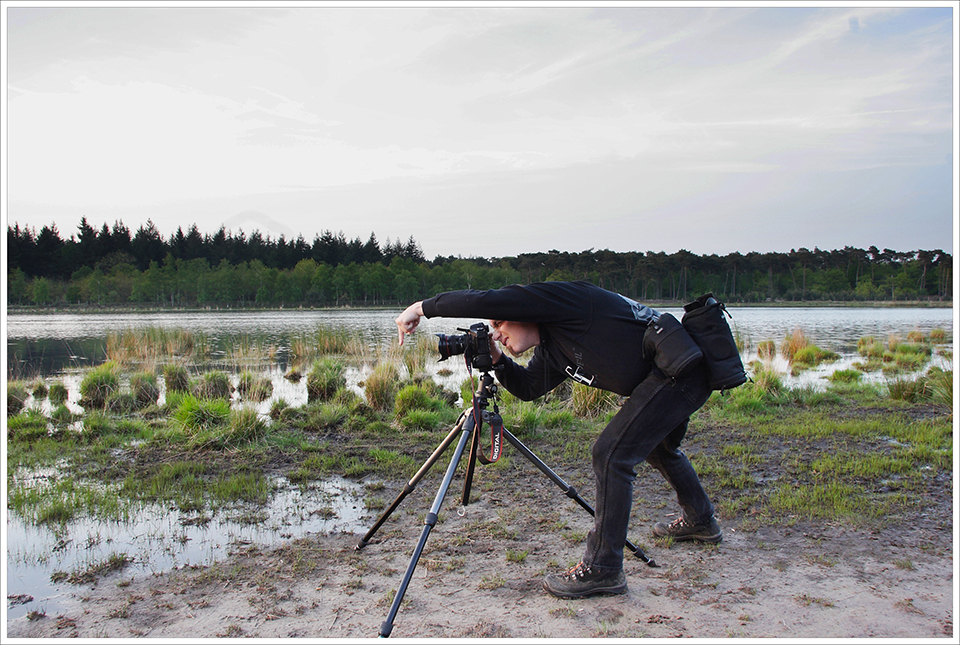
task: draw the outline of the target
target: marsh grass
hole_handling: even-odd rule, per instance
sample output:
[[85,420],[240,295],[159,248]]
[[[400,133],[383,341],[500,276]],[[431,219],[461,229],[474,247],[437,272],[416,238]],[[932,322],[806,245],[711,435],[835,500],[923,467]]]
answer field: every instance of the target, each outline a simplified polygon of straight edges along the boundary
[[[440,440],[437,429],[451,427],[460,411],[458,396],[469,402],[476,382],[464,381],[459,393],[449,393],[431,379],[398,375],[420,370],[418,360],[408,364],[385,351],[364,381],[362,399],[345,387],[345,364],[356,339],[337,334],[322,345],[331,355],[314,354],[308,382],[314,398],[300,407],[277,399],[266,422],[253,407],[230,400],[228,375],[196,375],[193,392],[182,357],[160,356],[166,389],[164,406],[153,405],[158,371],[131,362],[130,391],[120,389],[122,366],[115,360],[86,372],[88,403],[107,390],[103,405],[74,416],[63,404],[46,415],[33,403],[16,411],[8,406],[8,480],[11,511],[49,527],[59,527],[88,515],[125,519],[138,504],[160,502],[203,517],[226,504],[265,505],[273,493],[265,464],[277,464],[290,481],[301,485],[333,475],[406,480]],[[838,371],[827,390],[786,387],[778,374],[763,362],[756,362],[750,382],[730,392],[714,394],[694,419],[684,446],[711,492],[716,491],[721,518],[775,525],[827,519],[873,528],[920,511],[942,492],[939,482],[952,473],[951,423],[953,372],[934,367],[915,380],[897,374],[885,387],[860,383],[858,370]],[[592,441],[617,408],[613,399],[597,398],[597,389],[566,387],[534,402],[522,402],[502,389],[498,400],[506,426],[552,465],[580,469],[589,464]],[[880,363],[896,365],[895,355],[931,357],[915,334],[901,341],[863,341],[861,354],[876,354]],[[506,479],[525,464],[507,449],[502,460],[485,472],[492,483]],[[255,401],[259,372],[252,368],[241,372],[236,385],[241,401]],[[42,481],[25,476],[28,468],[50,468],[63,475]],[[7,393],[22,391],[27,404],[31,386],[10,381]],[[201,392],[199,385],[208,379],[219,384]],[[234,358],[262,351],[252,346]],[[55,383],[47,394],[54,401]]]
[[394,407],[400,379],[399,371],[394,363],[388,362],[380,362],[364,380],[363,387],[367,403],[377,411],[384,412],[391,411]]
[[108,398],[120,389],[120,365],[114,361],[107,361],[106,363],[90,369],[80,382],[81,405],[86,408],[105,408]]
[[202,332],[195,332],[183,329],[170,329],[162,327],[127,328],[118,332],[108,333],[105,346],[105,352],[108,359],[122,365],[140,364],[155,365],[170,359],[170,357],[179,358],[202,359],[206,357],[209,351],[209,341]]
[[60,381],[56,381],[50,385],[48,396],[51,403],[55,405],[60,405],[66,403],[69,397],[69,389]]
[[290,340],[290,351],[293,362],[302,365],[314,363],[317,359],[330,356],[340,356],[363,357],[368,351],[360,333],[343,328],[336,328],[320,325],[311,333],[299,333]]
[[823,363],[837,360],[841,356],[835,352],[823,349],[812,343],[803,331],[798,328],[788,334],[781,345],[781,355],[791,363],[791,371],[795,375],[806,369],[818,366]]
[[43,479],[38,482],[25,482],[15,477],[7,493],[8,508],[19,515],[27,523],[37,525],[50,525],[60,527],[82,516],[92,517],[105,522],[122,522],[130,519],[132,507],[131,502],[118,495],[118,486],[114,484],[102,484],[98,482],[84,482],[68,475]]
[[270,398],[273,392],[273,383],[267,376],[260,374],[256,374],[250,371],[244,371],[239,376],[236,390],[242,399],[254,402],[262,402]]
[[7,385],[7,417],[13,416],[21,412],[30,396],[24,383],[17,381],[10,381]]
[[76,569],[71,572],[55,572],[52,577],[53,582],[65,581],[75,585],[92,584],[96,583],[99,578],[121,571],[135,560],[124,552],[115,552],[103,560],[93,562],[85,567]]
[[171,363],[163,366],[162,371],[167,393],[181,393],[188,392],[190,388],[190,384],[189,375],[185,366],[178,363]]
[[329,399],[346,385],[346,367],[342,361],[334,358],[323,358],[314,362],[310,371],[307,376],[307,389],[308,401],[312,402]]
[[131,375],[130,380],[130,389],[138,407],[143,408],[157,403],[160,395],[160,390],[156,374],[152,372],[141,371]]
[[617,394],[597,388],[590,387],[579,383],[573,384],[568,407],[575,416],[582,418],[597,418],[602,417],[618,407],[621,399]]
[[229,376],[222,370],[214,370],[201,374],[193,385],[192,390],[194,394],[197,398],[230,400],[234,389],[231,383]]

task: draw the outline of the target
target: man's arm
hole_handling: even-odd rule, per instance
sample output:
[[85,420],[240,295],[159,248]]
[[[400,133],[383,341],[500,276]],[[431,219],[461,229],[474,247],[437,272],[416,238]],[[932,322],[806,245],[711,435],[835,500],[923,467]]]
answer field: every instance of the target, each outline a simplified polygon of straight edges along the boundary
[[541,354],[538,348],[526,367],[520,365],[504,354],[501,360],[495,360],[497,378],[500,382],[511,394],[524,401],[531,401],[551,391],[567,378],[566,374],[551,368]]
[[405,335],[411,334],[415,331],[419,324],[420,320],[424,315],[421,300],[407,307],[395,320],[399,331],[399,342],[402,347]]

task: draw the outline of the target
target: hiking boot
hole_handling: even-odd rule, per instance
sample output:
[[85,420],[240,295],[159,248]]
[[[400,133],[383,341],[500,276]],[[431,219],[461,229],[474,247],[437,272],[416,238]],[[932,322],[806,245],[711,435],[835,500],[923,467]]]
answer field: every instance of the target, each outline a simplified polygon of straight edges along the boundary
[[622,594],[627,592],[627,586],[625,576],[622,569],[614,572],[602,573],[595,571],[582,562],[564,573],[547,575],[543,583],[544,589],[552,595],[562,598],[579,598],[599,594]]
[[709,543],[719,543],[722,539],[722,532],[715,518],[711,517],[709,521],[703,524],[695,525],[688,522],[681,516],[668,525],[659,522],[654,525],[653,532],[654,537],[663,538],[669,537],[676,541],[697,541]]

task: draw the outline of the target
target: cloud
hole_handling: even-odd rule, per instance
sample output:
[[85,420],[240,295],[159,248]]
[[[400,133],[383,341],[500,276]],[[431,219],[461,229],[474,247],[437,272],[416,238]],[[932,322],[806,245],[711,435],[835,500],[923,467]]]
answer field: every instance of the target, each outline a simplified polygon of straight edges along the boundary
[[[241,212],[257,211],[299,234],[350,226],[349,235],[407,238],[415,229],[422,244],[436,253],[461,253],[461,241],[449,226],[506,216],[514,226],[512,247],[590,248],[646,242],[649,230],[661,244],[675,244],[664,221],[687,221],[687,231],[702,227],[706,245],[724,239],[705,211],[721,211],[757,235],[757,249],[784,237],[767,219],[781,202],[799,200],[835,214],[830,226],[855,232],[865,217],[853,194],[895,222],[898,215],[870,195],[884,194],[903,211],[944,213],[950,181],[915,190],[924,168],[935,178],[952,157],[953,100],[952,15],[949,10],[881,7],[700,8],[604,7],[428,7],[396,8],[10,8],[8,97],[9,219],[44,224],[52,217],[67,217],[66,229],[82,215],[119,214],[132,229],[147,218],[187,226],[200,216],[214,227]],[[930,237],[943,237],[950,224],[931,227]],[[863,229],[864,246],[874,243]]]

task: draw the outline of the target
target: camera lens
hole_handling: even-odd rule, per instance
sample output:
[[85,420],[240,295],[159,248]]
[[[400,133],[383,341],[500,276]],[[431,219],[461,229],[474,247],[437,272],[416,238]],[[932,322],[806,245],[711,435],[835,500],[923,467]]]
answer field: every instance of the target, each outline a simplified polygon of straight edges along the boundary
[[451,356],[463,354],[469,345],[469,335],[451,335],[437,334],[438,338],[438,351],[441,357],[440,361],[445,360]]

